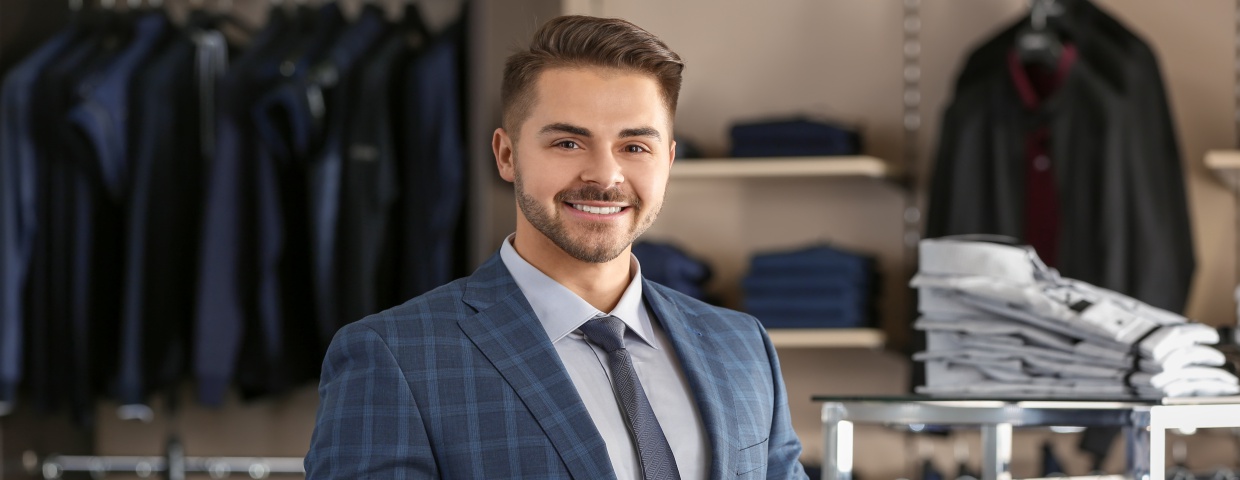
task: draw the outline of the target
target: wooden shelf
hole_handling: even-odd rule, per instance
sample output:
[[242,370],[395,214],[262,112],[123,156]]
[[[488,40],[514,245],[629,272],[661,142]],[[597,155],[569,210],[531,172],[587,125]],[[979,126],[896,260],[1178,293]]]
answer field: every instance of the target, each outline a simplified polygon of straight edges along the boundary
[[1205,156],[1205,165],[1212,170],[1219,171],[1240,170],[1240,150],[1213,150],[1207,152]]
[[887,178],[896,175],[895,170],[882,160],[867,156],[835,156],[828,157],[731,158],[715,159],[682,159],[675,162],[671,171],[672,178],[743,178],[798,177],[814,176],[821,177],[856,177]]
[[1213,171],[1216,177],[1235,192],[1240,193],[1240,150],[1211,150],[1206,153],[1204,160],[1206,167]]
[[869,349],[880,348],[885,344],[885,334],[879,329],[864,328],[848,329],[822,328],[820,329],[769,329],[768,333],[774,346],[778,348],[865,348]]

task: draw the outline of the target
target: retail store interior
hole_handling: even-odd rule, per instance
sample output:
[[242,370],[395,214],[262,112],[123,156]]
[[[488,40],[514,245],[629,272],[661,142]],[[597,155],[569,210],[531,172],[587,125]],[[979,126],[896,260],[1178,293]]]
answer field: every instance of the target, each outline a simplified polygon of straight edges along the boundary
[[545,22],[562,14],[623,18],[661,38],[686,64],[675,119],[676,155],[660,217],[632,248],[646,278],[714,305],[749,313],[762,323],[778,356],[789,412],[810,479],[1101,478],[1240,479],[1240,74],[1240,0],[1068,0],[0,0],[0,447],[0,480],[60,478],[306,478],[303,463],[315,431],[323,358],[336,330],[471,273],[495,254],[518,222],[513,185],[498,175],[491,140],[500,122],[504,63]]

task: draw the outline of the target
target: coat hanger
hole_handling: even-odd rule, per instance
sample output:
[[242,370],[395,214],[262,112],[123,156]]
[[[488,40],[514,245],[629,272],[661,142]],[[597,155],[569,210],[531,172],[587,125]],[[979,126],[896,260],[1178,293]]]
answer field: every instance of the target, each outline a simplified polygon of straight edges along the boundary
[[216,0],[211,8],[206,10],[220,26],[230,26],[238,30],[247,39],[252,38],[257,29],[240,18],[233,14],[233,0]]
[[425,46],[430,44],[434,37],[423,15],[418,1],[414,0],[406,0],[403,14],[401,17],[400,26],[408,32],[412,34],[417,38],[410,38],[417,46]]
[[1018,34],[1016,47],[1022,63],[1039,65],[1049,68],[1055,68],[1064,47],[1059,33],[1051,23],[1051,20],[1063,14],[1064,8],[1055,0],[1032,0],[1030,11],[1030,24]]

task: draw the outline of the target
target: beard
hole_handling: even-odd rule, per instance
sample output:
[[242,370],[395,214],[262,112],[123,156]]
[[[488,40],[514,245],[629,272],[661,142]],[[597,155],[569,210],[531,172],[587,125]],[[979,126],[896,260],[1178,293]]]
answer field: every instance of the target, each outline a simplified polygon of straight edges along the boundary
[[589,263],[605,263],[618,257],[643,233],[653,224],[660,210],[661,202],[656,203],[651,211],[646,212],[643,203],[639,198],[624,193],[617,189],[604,189],[588,185],[557,193],[554,198],[556,205],[586,201],[625,202],[632,211],[632,223],[618,232],[613,232],[614,226],[601,222],[588,222],[577,225],[578,233],[571,232],[558,208],[549,210],[535,199],[525,193],[521,176],[518,169],[514,181],[518,206],[530,224],[564,251],[577,260]]

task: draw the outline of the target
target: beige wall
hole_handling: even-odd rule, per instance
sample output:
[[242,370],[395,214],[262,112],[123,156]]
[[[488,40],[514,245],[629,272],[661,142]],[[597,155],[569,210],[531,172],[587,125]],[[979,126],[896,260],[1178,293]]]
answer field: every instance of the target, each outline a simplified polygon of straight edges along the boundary
[[[825,115],[862,124],[869,154],[896,161],[903,153],[900,92],[902,0],[873,0],[565,0],[564,11],[626,17],[662,36],[688,62],[676,131],[699,142],[711,156],[725,154],[727,126],[734,120],[794,112]],[[907,300],[902,293],[901,193],[888,183],[865,180],[796,179],[752,181],[676,181],[671,189],[665,214],[649,236],[677,241],[714,264],[720,277],[711,286],[735,304],[736,282],[751,251],[822,241],[874,253],[887,273],[882,323],[892,329],[907,321]],[[1232,147],[1234,6],[1230,1],[1105,0],[1098,2],[1148,40],[1160,57],[1182,145],[1199,266],[1188,314],[1213,325],[1234,323],[1235,250],[1233,197],[1201,165],[1206,149]],[[490,254],[513,227],[511,190],[495,176],[489,148],[490,131],[497,123],[498,62],[542,21],[562,7],[554,0],[532,1],[493,0],[476,2],[479,23],[475,70],[486,77],[471,79],[477,126],[469,132],[477,192],[474,224],[483,234],[473,247],[476,259]],[[243,405],[235,402],[216,412],[188,405],[177,423],[193,454],[294,455],[304,451],[314,416],[315,392],[309,387],[290,397]],[[922,2],[923,128],[918,146],[920,159],[930,158],[939,117],[956,71],[969,48],[1024,12],[1025,0],[937,0]],[[817,461],[820,444],[816,405],[807,399],[814,394],[876,394],[904,392],[909,365],[891,353],[854,350],[782,350],[796,428],[806,442],[806,460]],[[915,442],[880,428],[867,429],[858,450],[858,469],[872,478],[893,478],[915,459],[903,452]],[[134,454],[158,451],[165,425],[131,425],[111,420],[111,406],[101,406],[100,453]],[[1030,433],[1017,443],[1017,473],[1032,474],[1039,433]],[[945,469],[955,448],[951,441],[923,440]],[[1234,450],[1223,450],[1208,461],[1235,462]],[[1069,452],[1073,436],[1057,436],[1059,451]]]

